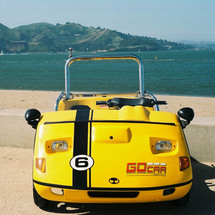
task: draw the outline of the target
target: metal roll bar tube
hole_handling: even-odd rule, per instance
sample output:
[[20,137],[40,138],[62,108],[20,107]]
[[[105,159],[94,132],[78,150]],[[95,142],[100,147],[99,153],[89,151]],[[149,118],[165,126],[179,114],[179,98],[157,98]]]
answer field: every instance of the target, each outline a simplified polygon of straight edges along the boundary
[[66,98],[69,99],[70,97],[70,75],[69,68],[72,63],[76,61],[95,60],[109,60],[130,59],[134,60],[138,63],[139,67],[139,86],[140,96],[143,97],[144,95],[144,69],[142,60],[137,56],[135,55],[122,55],[124,56],[117,55],[113,55],[107,56],[92,55],[90,56],[75,56],[70,58],[66,61],[65,68],[65,90]]

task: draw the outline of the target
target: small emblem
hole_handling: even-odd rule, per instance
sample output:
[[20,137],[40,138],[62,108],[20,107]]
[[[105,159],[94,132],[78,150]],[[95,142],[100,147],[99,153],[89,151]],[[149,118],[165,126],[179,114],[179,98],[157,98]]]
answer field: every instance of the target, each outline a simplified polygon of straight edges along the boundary
[[78,171],[84,171],[90,169],[93,165],[94,163],[94,159],[93,161],[92,157],[85,155],[78,155],[74,157],[70,160],[70,166],[74,169]]
[[120,182],[118,178],[113,178],[115,177],[109,179],[109,183],[114,184],[118,184]]

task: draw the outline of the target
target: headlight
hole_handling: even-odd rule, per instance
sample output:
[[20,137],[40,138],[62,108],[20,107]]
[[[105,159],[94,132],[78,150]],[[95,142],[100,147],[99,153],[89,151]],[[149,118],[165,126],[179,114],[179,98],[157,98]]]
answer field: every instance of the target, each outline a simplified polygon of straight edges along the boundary
[[170,141],[160,140],[156,142],[155,147],[157,151],[171,151],[172,147],[172,142]]
[[52,141],[51,147],[53,151],[67,151],[68,149],[68,145],[67,141],[54,141],[53,143]]

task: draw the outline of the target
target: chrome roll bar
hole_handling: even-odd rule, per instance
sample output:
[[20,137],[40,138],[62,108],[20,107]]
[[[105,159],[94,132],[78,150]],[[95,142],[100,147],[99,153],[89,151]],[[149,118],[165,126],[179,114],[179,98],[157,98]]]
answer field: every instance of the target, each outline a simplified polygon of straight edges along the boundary
[[70,58],[66,61],[65,68],[65,94],[67,99],[71,98],[70,97],[70,73],[69,68],[72,63],[76,61],[95,60],[112,60],[127,59],[131,59],[137,62],[139,66],[139,88],[140,96],[143,97],[144,95],[144,69],[142,60],[137,56],[135,55],[109,55],[93,55],[89,56],[75,56]]

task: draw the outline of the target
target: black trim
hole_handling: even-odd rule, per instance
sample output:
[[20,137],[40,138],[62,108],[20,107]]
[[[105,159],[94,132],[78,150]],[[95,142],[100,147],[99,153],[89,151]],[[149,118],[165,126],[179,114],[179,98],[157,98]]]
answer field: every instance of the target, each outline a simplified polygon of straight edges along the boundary
[[173,194],[175,192],[175,188],[171,188],[169,189],[165,189],[163,192],[163,196],[165,196]]
[[[125,120],[124,120],[87,120],[83,122],[98,123],[133,123],[152,124],[167,125],[176,126],[176,124],[174,123],[157,122],[141,121]],[[43,124],[57,124],[70,123],[74,123],[77,121],[56,121],[54,122],[46,122]]]
[[[74,128],[74,140],[73,157],[77,156],[78,155],[87,155],[88,134],[88,123],[90,110],[80,109],[77,110],[77,111],[75,123]],[[78,171],[74,169],[73,170],[73,188],[83,189],[87,187],[87,170],[85,171]]]
[[136,198],[139,194],[139,192],[104,192],[98,191],[100,192],[95,191],[97,192],[93,191],[88,191],[88,195],[93,198]]
[[[78,189],[81,190],[113,190],[123,190],[121,191],[126,190],[124,191],[129,190],[146,191],[155,190],[159,190],[178,187],[184,186],[190,184],[193,180],[194,179],[189,180],[189,181],[177,184],[168,185],[164,186],[152,187],[148,187],[132,188],[93,188],[95,187]],[[71,186],[61,185],[47,183],[36,181],[38,180],[33,180],[34,183],[45,186],[60,188],[65,189],[77,189]]]

